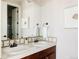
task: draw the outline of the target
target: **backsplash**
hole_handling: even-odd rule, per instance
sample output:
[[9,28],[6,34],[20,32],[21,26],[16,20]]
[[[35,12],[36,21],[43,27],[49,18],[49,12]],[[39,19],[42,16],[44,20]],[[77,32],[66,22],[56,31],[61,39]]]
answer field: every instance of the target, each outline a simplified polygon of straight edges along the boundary
[[[15,41],[16,44],[26,44],[34,42],[35,40],[42,41],[43,39],[43,37],[27,37],[25,38],[15,39],[9,40],[11,39],[6,40],[2,40],[1,43],[2,43],[1,46],[2,48],[7,47],[9,47],[11,43],[12,45]],[[57,38],[55,37],[48,37],[48,40],[46,41],[51,41],[56,42],[57,40]]]

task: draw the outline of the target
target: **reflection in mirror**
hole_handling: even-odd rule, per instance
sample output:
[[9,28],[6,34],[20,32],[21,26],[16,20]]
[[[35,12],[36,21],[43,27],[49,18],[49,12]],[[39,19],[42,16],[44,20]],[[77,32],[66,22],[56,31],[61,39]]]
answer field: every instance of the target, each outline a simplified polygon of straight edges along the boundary
[[12,39],[18,38],[18,8],[10,5],[7,5],[7,38]]

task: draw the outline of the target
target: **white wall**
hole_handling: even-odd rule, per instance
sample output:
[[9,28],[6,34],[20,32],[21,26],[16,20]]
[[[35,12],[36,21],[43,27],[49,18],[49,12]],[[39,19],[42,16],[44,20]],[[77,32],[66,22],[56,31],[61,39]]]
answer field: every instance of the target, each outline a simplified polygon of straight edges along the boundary
[[[33,2],[29,3],[25,0],[21,2],[23,3],[21,4],[22,8],[21,7],[22,11],[22,16],[21,14],[22,18],[21,17],[22,22],[21,25],[22,23],[21,27],[22,25],[21,32],[23,37],[30,36],[35,36],[36,35],[35,31],[36,31],[35,27],[36,29],[36,25],[38,22],[40,17],[39,13],[40,15],[39,9],[40,11],[39,5],[37,5],[37,4]],[[28,19],[29,21],[29,27],[28,24]],[[26,22],[26,24],[23,23]]]
[[78,4],[78,0],[64,0],[64,8],[76,5]]
[[64,8],[69,7],[73,5],[76,5],[77,3],[77,1],[75,0],[70,1],[72,2],[67,2],[70,0],[65,1],[67,0],[51,0],[51,1],[41,7],[41,22],[48,22],[49,24],[49,36],[53,36],[57,37],[57,59],[77,59],[77,54],[78,50],[77,49],[77,45],[78,39],[77,38],[78,36],[77,31],[78,33],[77,29],[64,29]]
[[64,20],[63,19],[63,4],[62,6],[63,0],[51,0],[51,1],[47,3],[47,4],[43,6],[41,11],[42,11],[41,21],[44,22],[46,22],[46,20],[49,24],[49,36],[53,36],[57,37],[57,59],[65,59],[61,56],[63,56],[62,52],[63,51],[62,48],[63,32],[64,34],[63,30],[64,31],[63,27],[65,26],[62,25]]
[[2,2],[1,0],[1,40],[6,40],[7,38],[7,37],[3,37],[5,34],[7,36],[7,3],[6,2]]

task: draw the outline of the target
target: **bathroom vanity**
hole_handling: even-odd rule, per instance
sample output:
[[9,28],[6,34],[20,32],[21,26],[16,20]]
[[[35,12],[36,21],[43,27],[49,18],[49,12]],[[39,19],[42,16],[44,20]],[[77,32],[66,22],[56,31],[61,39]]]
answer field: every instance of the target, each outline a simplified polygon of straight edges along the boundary
[[9,47],[2,48],[2,59],[56,59],[56,42],[42,41],[40,41],[36,43],[32,43],[25,45],[27,44],[21,44],[16,47],[11,48]]
[[56,46],[54,46],[49,48],[48,48],[39,52],[36,53],[29,56],[27,56],[20,59],[56,59]]

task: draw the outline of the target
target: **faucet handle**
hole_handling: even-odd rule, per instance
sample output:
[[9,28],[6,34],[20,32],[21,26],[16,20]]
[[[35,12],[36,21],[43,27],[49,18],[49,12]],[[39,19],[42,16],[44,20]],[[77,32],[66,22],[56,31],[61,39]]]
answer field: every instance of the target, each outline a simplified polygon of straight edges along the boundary
[[10,42],[9,46],[12,48],[13,46]]

